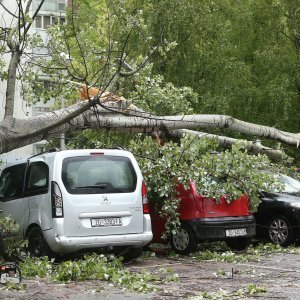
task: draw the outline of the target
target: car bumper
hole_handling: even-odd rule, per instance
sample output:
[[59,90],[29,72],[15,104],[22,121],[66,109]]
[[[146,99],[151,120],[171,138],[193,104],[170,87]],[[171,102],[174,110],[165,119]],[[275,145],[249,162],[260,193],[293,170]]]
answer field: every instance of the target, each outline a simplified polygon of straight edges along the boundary
[[[214,218],[210,218],[194,219],[186,221],[193,229],[198,240],[224,240],[237,237],[245,237],[249,238],[255,236],[256,232],[254,216],[246,216],[244,217],[230,217]],[[245,229],[245,234],[241,235],[233,236],[229,236],[225,233],[229,230],[233,230],[234,229]]]
[[52,251],[56,253],[72,253],[80,251],[80,250],[98,248],[105,248],[110,247],[123,246],[142,247],[147,244],[151,241],[153,236],[151,232],[147,232],[136,234],[117,235],[101,236],[70,237],[62,236],[54,236],[53,230],[44,231],[44,235]]
[[62,218],[53,219],[53,226],[51,229],[43,231],[44,236],[49,246],[53,252],[60,254],[77,252],[82,250],[100,248],[107,248],[121,246],[138,247],[142,247],[150,243],[153,237],[151,226],[150,215],[144,215],[143,226],[143,232],[137,233],[116,234],[100,235],[88,235],[66,236],[64,233],[64,222]]

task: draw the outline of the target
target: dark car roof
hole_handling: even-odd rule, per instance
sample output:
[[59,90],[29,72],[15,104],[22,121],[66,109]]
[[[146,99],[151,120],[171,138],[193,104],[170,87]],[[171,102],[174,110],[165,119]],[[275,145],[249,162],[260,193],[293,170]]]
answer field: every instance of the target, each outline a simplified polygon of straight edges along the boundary
[[[288,193],[284,192],[278,193],[273,193],[267,192],[269,193],[264,192],[262,193],[268,197],[268,198],[272,198],[273,200],[277,200],[277,201],[293,203],[296,202],[300,202],[300,193]],[[264,197],[261,197],[261,200],[264,201]]]

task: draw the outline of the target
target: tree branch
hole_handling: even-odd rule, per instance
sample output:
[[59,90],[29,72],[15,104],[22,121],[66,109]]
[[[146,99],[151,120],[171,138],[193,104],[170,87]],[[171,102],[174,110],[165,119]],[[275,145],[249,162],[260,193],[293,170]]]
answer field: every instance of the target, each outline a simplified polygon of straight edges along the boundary
[[[186,134],[197,136],[199,139],[203,137],[214,140],[216,140],[219,142],[220,146],[225,148],[229,148],[233,145],[241,141],[241,139],[230,138],[230,137],[216,135],[203,132],[196,131],[185,129],[181,129],[179,130],[175,130],[168,133],[172,136],[173,135],[176,137],[183,137],[185,133]],[[247,150],[255,154],[261,153],[262,154],[266,154],[270,159],[278,161],[282,160],[282,159],[284,155],[283,151],[267,147],[262,145],[260,141],[245,141],[247,144]]]
[[156,47],[152,50],[151,50],[149,55],[145,57],[145,59],[143,61],[137,68],[133,69],[129,64],[124,61],[123,64],[126,68],[130,69],[130,71],[128,72],[120,72],[120,76],[122,77],[126,77],[131,76],[135,74],[145,66],[148,62],[151,57],[158,48],[159,47]]
[[[23,35],[25,37],[31,26],[32,26],[33,22],[35,19],[41,8],[44,3],[45,0],[41,0],[41,2],[39,4],[32,17],[32,21],[25,27]],[[30,10],[29,9],[29,8],[31,4],[32,0],[29,0],[29,1],[26,6],[26,10]],[[29,12],[27,11],[26,11],[26,13]]]
[[9,11],[5,5],[1,2],[0,1],[0,6],[8,13],[12,16],[12,17],[17,19],[18,17],[18,16],[14,14],[10,11]]

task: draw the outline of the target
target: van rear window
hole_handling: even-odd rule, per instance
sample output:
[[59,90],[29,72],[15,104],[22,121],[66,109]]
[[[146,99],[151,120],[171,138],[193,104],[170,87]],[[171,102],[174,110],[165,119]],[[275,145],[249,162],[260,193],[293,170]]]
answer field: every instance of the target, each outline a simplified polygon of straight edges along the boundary
[[102,156],[83,156],[66,158],[63,160],[62,173],[62,180],[68,192],[72,194],[97,194],[120,193],[124,193],[133,192],[136,187],[137,177],[135,171],[129,158],[125,157],[101,155]]

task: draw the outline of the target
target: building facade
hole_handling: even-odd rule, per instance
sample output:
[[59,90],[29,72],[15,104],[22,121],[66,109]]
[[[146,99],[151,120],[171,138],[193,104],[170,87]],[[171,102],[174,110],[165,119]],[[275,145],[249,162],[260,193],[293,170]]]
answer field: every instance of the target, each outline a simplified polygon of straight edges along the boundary
[[[52,25],[58,22],[65,22],[66,16],[66,9],[69,4],[70,6],[70,0],[45,0],[45,1],[36,18],[33,25],[30,30],[30,34],[38,33],[46,43],[47,41],[47,28]],[[22,119],[30,118],[49,111],[53,110],[54,104],[54,100],[47,103],[40,102],[33,105],[27,103],[21,96],[21,82],[17,82],[16,88],[14,117]],[[16,149],[7,153],[0,155],[0,160],[5,163],[16,160],[28,157],[43,151],[46,145],[47,141],[41,141],[41,142]],[[0,120],[2,120],[4,116],[6,81],[0,81]],[[7,27],[13,22],[12,16],[0,6],[0,13],[1,17],[0,22],[0,26]],[[16,12],[16,5],[17,1],[11,0],[0,0],[3,5],[11,12]],[[30,10],[30,14],[33,14],[40,3],[40,0],[33,0]],[[40,54],[47,54],[47,48],[42,49],[35,49],[32,52]],[[41,78],[41,79],[46,87],[49,83],[46,78]],[[6,54],[5,59],[6,63],[8,64],[10,56]]]

